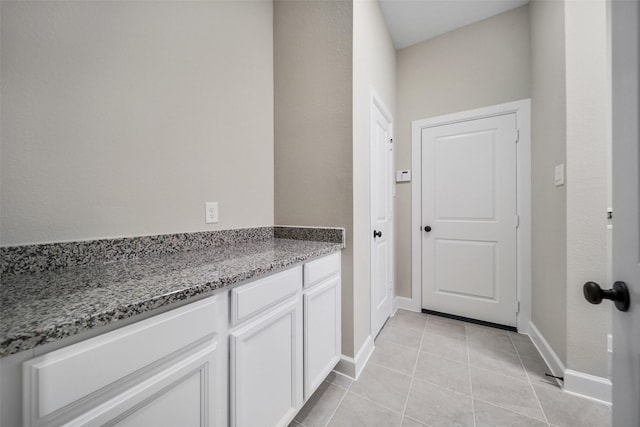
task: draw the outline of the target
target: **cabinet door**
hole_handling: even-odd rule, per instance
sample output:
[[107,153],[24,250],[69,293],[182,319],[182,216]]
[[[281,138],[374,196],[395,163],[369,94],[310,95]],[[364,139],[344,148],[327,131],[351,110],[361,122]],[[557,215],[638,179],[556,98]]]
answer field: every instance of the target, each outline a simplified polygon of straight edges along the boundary
[[337,275],[306,291],[303,296],[304,306],[304,390],[305,400],[309,399],[313,393],[339,361],[341,353],[341,333],[340,276]]
[[[216,369],[218,384],[226,379],[219,374],[219,369],[225,369],[226,359],[214,355],[221,353],[220,346],[227,344],[221,337],[226,335],[227,294],[219,294],[66,347],[23,362],[23,409],[24,427],[46,427],[63,425],[71,420],[84,419],[84,414],[94,414],[95,408],[113,413],[114,408],[123,408],[127,405],[117,400],[122,396],[131,396],[133,402],[137,396],[149,397],[165,373],[175,380],[172,367],[180,366],[194,354],[199,354],[203,347],[209,348],[210,357],[204,354],[208,371]],[[221,363],[212,365],[209,359],[215,356]],[[146,388],[141,391],[143,383]]]
[[217,342],[211,341],[207,345],[180,358],[156,374],[139,383],[132,384],[127,390],[102,404],[70,421],[64,426],[109,426],[128,427],[143,426],[166,427],[223,427],[218,413],[222,408],[215,403],[222,397],[220,384],[223,380],[218,369],[220,356],[220,348]]
[[302,403],[302,307],[300,293],[230,333],[230,419],[232,427],[271,427],[288,425]]

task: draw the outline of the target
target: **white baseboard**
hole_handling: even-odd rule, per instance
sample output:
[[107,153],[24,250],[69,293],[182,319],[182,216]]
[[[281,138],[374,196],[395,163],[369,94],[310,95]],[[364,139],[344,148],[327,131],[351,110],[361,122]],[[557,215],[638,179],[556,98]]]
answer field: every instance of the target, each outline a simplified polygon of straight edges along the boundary
[[531,321],[529,327],[529,335],[533,343],[550,369],[552,374],[559,377],[563,376],[566,369],[565,365],[563,363],[541,333]]
[[602,402],[610,405],[612,401],[612,383],[609,379],[591,375],[569,369],[566,369],[564,375],[564,390],[570,393]]
[[540,332],[531,321],[529,327],[529,336],[550,369],[552,374],[560,377],[564,377],[564,382],[560,384],[566,392],[586,398],[599,401],[604,403],[611,404],[612,398],[612,384],[609,379],[595,376],[588,374],[568,369],[566,367]]
[[369,335],[356,354],[354,358],[343,355],[334,370],[351,378],[357,380],[369,359],[375,348],[373,339]]
[[422,311],[418,304],[415,303],[412,298],[400,297],[396,296],[394,302],[394,307],[397,309],[402,309],[410,311],[418,312]]

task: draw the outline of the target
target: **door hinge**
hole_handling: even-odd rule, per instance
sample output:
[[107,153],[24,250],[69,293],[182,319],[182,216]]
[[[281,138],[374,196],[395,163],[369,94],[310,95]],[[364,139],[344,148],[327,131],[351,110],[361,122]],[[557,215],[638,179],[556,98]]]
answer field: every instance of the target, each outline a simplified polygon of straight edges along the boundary
[[390,139],[389,144],[389,151],[392,151],[393,149],[393,139]]
[[515,142],[518,143],[520,139],[520,131],[518,130],[516,130],[516,138]]
[[519,217],[519,215],[516,215],[515,218],[515,227],[518,228],[520,224]]
[[516,313],[517,315],[520,311],[520,301],[517,301],[516,308]]

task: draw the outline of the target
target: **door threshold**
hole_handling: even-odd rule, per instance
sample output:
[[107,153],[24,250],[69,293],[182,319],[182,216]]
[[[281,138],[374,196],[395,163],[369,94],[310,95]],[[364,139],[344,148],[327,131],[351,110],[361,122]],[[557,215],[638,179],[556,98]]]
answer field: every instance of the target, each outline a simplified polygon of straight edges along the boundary
[[435,311],[422,308],[421,311],[423,313],[446,318],[457,320],[480,325],[494,328],[513,332],[517,332],[517,328],[512,326],[504,325],[485,321],[451,314],[440,312]]

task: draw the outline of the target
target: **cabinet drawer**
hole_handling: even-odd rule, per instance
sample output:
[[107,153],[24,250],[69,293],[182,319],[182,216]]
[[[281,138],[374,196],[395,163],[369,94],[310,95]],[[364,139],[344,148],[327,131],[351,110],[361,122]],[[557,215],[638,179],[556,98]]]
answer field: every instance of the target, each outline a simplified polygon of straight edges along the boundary
[[24,395],[23,410],[27,421],[24,425],[38,425],[47,424],[50,417],[62,410],[67,411],[86,400],[90,395],[107,390],[109,386],[135,375],[144,368],[197,342],[208,336],[213,337],[220,327],[220,320],[219,310],[222,303],[218,295],[142,321],[137,323],[38,357],[23,364],[23,377]]
[[304,267],[304,288],[308,288],[317,284],[329,277],[339,272],[340,272],[341,266],[340,253],[336,253],[305,264]]
[[294,295],[302,289],[302,267],[298,266],[293,268],[236,288],[231,291],[231,324],[235,325],[248,319],[268,308],[285,299]]

